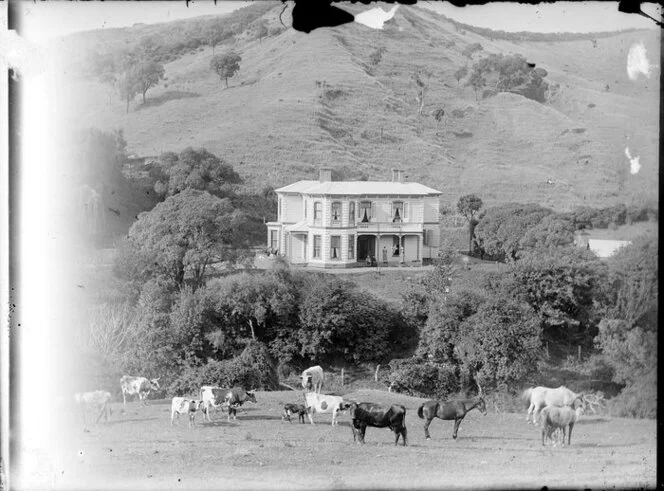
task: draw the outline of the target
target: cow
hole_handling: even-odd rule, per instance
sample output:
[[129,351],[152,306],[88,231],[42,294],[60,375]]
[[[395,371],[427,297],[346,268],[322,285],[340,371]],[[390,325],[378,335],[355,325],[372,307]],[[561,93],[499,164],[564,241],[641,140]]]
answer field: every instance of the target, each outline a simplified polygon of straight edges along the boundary
[[112,396],[109,392],[100,390],[91,392],[75,393],[74,398],[75,402],[79,405],[84,423],[85,426],[85,414],[88,408],[92,408],[99,412],[95,421],[95,424],[99,422],[103,415],[104,418],[104,422],[107,422],[110,414],[110,408],[108,404]]
[[342,397],[330,395],[323,395],[313,392],[308,392],[304,394],[305,396],[308,416],[312,425],[314,425],[312,414],[315,413],[332,413],[332,426],[338,424],[337,419],[338,412],[348,409],[349,405],[344,402]]
[[142,405],[146,404],[146,400],[151,390],[159,390],[160,388],[158,382],[159,378],[151,379],[151,380],[144,377],[134,377],[125,375],[120,380],[123,398],[123,404],[126,405],[126,395],[137,395]]
[[171,426],[173,425],[175,420],[177,420],[179,425],[179,415],[184,413],[188,414],[189,423],[189,427],[195,426],[195,418],[197,411],[202,410],[203,406],[203,401],[199,400],[188,399],[183,397],[175,397],[172,399],[171,414]]
[[354,440],[359,444],[364,444],[365,433],[367,426],[382,428],[388,427],[393,431],[396,437],[395,442],[395,446],[398,444],[399,436],[402,435],[403,445],[407,445],[406,441],[407,431],[405,424],[406,408],[401,405],[392,405],[388,408],[374,403],[368,402],[359,403],[351,402],[349,406]]
[[242,406],[247,401],[254,403],[257,403],[255,395],[252,391],[246,391],[242,388],[237,387],[232,389],[231,389],[226,393],[223,404],[228,405],[228,421],[230,421],[231,414],[233,414],[233,419],[236,420],[236,410],[238,406]]
[[294,404],[290,403],[284,405],[284,410],[282,416],[282,422],[285,418],[291,423],[291,416],[297,414],[299,419],[300,423],[305,423],[305,415],[308,411],[307,407],[301,404]]
[[324,381],[324,374],[323,369],[319,366],[315,366],[307,369],[303,371],[302,376],[302,386],[304,390],[309,391],[314,391],[319,394],[320,394]]
[[199,398],[203,404],[202,410],[204,414],[204,420],[211,422],[210,413],[211,409],[215,408],[224,402],[226,395],[230,389],[218,387],[219,386],[201,386],[199,393]]

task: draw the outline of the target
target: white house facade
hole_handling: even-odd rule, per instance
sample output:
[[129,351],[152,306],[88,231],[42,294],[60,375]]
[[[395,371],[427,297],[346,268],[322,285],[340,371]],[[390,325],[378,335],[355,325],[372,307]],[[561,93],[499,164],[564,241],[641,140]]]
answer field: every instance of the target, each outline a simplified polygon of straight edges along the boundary
[[419,264],[437,256],[440,243],[439,228],[439,205],[441,192],[418,183],[402,182],[403,171],[393,170],[392,181],[331,181],[331,169],[321,169],[319,181],[309,180],[299,181],[276,190],[278,198],[278,221],[267,223],[268,248],[289,260],[293,264],[326,268],[364,266],[371,264],[392,265],[408,265]]

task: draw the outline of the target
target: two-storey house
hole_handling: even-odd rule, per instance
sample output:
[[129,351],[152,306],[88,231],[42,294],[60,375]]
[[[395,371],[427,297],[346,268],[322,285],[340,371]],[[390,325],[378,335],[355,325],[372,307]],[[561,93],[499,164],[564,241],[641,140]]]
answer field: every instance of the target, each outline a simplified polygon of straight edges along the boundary
[[436,257],[439,249],[439,204],[441,192],[418,183],[403,182],[403,171],[392,170],[392,181],[332,181],[330,168],[320,170],[320,179],[299,181],[276,190],[278,198],[278,221],[267,223],[268,235],[268,248],[287,258],[293,264],[324,267],[324,268],[360,266],[377,263],[382,265],[421,264],[424,260]]

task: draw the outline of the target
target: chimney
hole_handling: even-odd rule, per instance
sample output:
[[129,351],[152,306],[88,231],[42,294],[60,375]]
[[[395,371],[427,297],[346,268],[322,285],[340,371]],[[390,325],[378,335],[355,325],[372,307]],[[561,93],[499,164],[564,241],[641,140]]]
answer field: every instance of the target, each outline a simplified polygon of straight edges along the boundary
[[404,175],[403,170],[399,169],[392,169],[392,182],[403,182],[404,179]]
[[332,169],[330,168],[325,167],[320,169],[320,174],[319,181],[322,182],[328,182],[332,181]]

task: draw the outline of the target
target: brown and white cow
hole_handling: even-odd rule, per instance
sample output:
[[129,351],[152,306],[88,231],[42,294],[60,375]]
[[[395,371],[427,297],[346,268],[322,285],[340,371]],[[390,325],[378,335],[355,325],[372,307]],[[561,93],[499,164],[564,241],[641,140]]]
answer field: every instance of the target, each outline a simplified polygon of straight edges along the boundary
[[158,382],[159,378],[153,379],[148,379],[144,377],[134,377],[125,375],[121,379],[121,386],[123,397],[123,402],[126,406],[126,395],[137,395],[142,405],[145,405],[145,401],[151,390],[159,390],[160,388]]
[[342,396],[323,395],[313,392],[305,393],[309,420],[313,426],[314,423],[312,413],[332,413],[332,425],[338,425],[337,418],[339,412],[348,409],[349,405],[344,402]]
[[242,405],[248,401],[253,403],[257,403],[255,395],[252,391],[246,391],[242,388],[236,387],[227,392],[223,403],[228,406],[228,421],[230,421],[231,414],[233,414],[233,419],[236,420],[236,411],[237,407]]
[[183,397],[175,397],[172,399],[171,414],[171,425],[173,425],[175,420],[177,420],[179,425],[179,414],[187,414],[189,421],[189,427],[195,426],[195,417],[197,412],[203,408],[203,401],[190,399]]
[[74,398],[75,402],[79,405],[84,424],[85,426],[85,414],[88,409],[93,409],[98,412],[97,418],[94,423],[98,423],[103,415],[104,419],[107,423],[110,412],[109,402],[112,396],[109,392],[100,390],[91,392],[75,393]]
[[302,376],[302,387],[307,391],[315,391],[316,393],[320,393],[323,386],[324,380],[324,373],[322,367],[318,366],[313,366],[303,371]]

